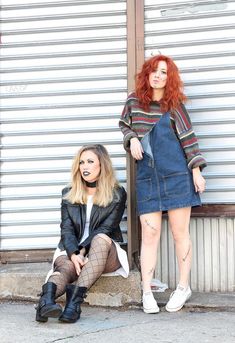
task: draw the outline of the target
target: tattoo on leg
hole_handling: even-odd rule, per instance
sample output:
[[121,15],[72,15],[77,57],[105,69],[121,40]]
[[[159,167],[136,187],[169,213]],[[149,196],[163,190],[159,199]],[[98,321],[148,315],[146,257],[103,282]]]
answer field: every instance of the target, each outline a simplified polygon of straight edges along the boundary
[[149,226],[152,230],[157,231],[157,230],[158,229],[153,226],[145,219],[145,224],[146,222],[147,226]]
[[190,244],[187,252],[187,253],[183,259],[184,263],[185,262],[190,252],[191,246],[190,248]]
[[152,267],[148,273],[149,275],[153,273],[154,269]]

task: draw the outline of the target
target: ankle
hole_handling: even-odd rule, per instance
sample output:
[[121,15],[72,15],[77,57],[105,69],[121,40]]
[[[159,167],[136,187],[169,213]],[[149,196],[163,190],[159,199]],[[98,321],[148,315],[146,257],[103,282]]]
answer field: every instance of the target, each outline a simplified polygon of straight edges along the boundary
[[153,291],[151,290],[151,286],[150,283],[142,283],[144,282],[141,283],[142,289],[143,294],[149,292]]
[[182,290],[187,290],[189,286],[189,284],[187,283],[180,283],[177,285],[177,289],[178,288]]
[[148,291],[143,291],[143,296],[151,295],[152,293],[152,291],[150,290],[146,290]]

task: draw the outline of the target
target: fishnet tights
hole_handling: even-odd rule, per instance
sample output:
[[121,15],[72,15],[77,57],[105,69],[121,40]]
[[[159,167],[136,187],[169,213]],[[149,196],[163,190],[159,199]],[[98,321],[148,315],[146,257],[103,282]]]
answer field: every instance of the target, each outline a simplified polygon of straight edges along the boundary
[[112,272],[116,270],[121,266],[118,258],[116,248],[113,242],[110,243],[100,235],[96,235],[92,240],[89,252],[88,258],[88,262],[84,266],[79,276],[77,276],[74,266],[73,262],[66,256],[60,256],[56,258],[54,265],[54,270],[53,274],[49,277],[48,282],[52,282],[57,285],[56,298],[64,294],[67,284],[73,283],[81,287],[87,287],[88,290],[97,280],[104,273]]
[[53,274],[49,277],[48,282],[52,282],[56,284],[57,286],[55,297],[57,298],[58,297],[65,293],[66,285],[76,280],[77,276],[75,268],[73,263],[67,256],[63,255],[58,257],[57,257],[54,263],[54,270]]
[[92,240],[88,256],[89,260],[84,266],[75,284],[81,287],[86,287],[89,289],[98,279],[102,274],[102,273],[106,273],[117,270],[120,266],[120,262],[119,262],[116,250],[114,243],[110,243],[105,239],[98,235]]

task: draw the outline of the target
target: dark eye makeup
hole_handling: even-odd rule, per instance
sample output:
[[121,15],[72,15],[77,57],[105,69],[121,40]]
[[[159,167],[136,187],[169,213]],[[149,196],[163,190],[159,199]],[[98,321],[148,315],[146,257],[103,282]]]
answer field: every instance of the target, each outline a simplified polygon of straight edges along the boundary
[[[94,160],[89,159],[86,161],[90,164],[94,163]],[[81,160],[79,161],[79,165],[81,165],[85,163],[85,161]]]

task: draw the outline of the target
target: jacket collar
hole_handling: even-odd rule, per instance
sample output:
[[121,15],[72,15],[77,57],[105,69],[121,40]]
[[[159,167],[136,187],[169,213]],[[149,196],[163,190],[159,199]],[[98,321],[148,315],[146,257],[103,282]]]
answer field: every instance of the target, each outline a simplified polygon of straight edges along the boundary
[[94,204],[93,204],[90,217],[90,223],[93,222],[93,219],[96,213],[96,212],[98,213],[100,213],[96,211],[98,211],[99,207],[100,206],[98,206]]

